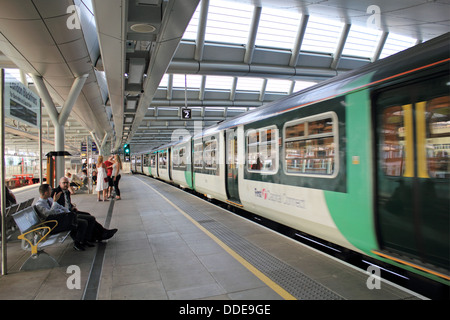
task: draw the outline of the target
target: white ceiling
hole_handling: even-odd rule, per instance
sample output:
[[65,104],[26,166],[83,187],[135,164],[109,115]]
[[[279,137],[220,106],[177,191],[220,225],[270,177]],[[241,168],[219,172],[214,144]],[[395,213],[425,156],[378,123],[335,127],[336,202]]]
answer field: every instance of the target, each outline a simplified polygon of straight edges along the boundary
[[[18,67],[27,73],[42,76],[56,104],[63,105],[75,77],[88,73],[89,77],[73,110],[66,131],[66,142],[75,148],[91,132],[100,141],[108,134],[108,151],[121,148],[124,142],[130,143],[133,151],[145,150],[169,141],[175,129],[186,129],[193,132],[195,125],[204,127],[280,98],[298,89],[304,81],[317,82],[361,66],[395,51],[399,36],[409,37],[402,40],[405,47],[436,37],[450,31],[450,0],[281,0],[201,0],[24,0],[18,1],[0,0],[0,67]],[[36,145],[36,141],[16,132],[7,135],[7,143],[19,145]],[[80,29],[69,29],[68,22],[74,14],[66,9],[75,4],[80,10]],[[156,29],[149,33],[134,32],[130,27],[139,23],[150,24]],[[181,120],[181,110],[186,105],[193,109],[193,119]],[[53,139],[52,123],[44,113],[44,130],[48,130],[49,141]],[[354,38],[359,28],[369,27],[370,35]],[[34,135],[35,130],[19,124],[19,129]],[[382,43],[385,48],[395,43],[392,52],[382,51]],[[213,26],[220,20],[225,24],[214,31]],[[183,80],[187,73],[188,91],[183,87]],[[269,39],[272,32],[280,41]],[[243,79],[252,79],[254,88]],[[212,84],[211,80],[220,80],[222,84]],[[234,12],[232,7],[249,12]],[[264,32],[268,37],[266,42],[262,42]],[[367,41],[365,49],[357,47]],[[274,18],[272,26],[265,21]],[[236,14],[246,15],[242,20]],[[322,36],[328,37],[315,43]],[[316,34],[311,34],[314,25]],[[13,127],[18,123],[8,123]]]

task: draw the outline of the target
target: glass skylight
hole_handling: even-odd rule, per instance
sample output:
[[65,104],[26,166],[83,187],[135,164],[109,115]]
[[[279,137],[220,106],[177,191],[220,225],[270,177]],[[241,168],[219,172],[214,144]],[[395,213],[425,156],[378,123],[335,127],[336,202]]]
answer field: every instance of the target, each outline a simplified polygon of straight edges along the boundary
[[289,93],[289,92],[292,82],[291,80],[277,79],[268,79],[267,85],[266,88],[266,92],[272,92]]
[[188,25],[182,38],[182,39],[191,40],[196,40],[198,30],[199,18],[200,13],[201,5],[199,4],[191,19],[189,24]]
[[262,85],[264,80],[261,78],[242,77],[238,79],[237,84],[236,90],[241,91],[261,91]]
[[292,49],[296,36],[298,28],[300,22],[301,14],[295,11],[280,10],[263,6],[262,10],[255,44],[259,46],[273,47],[277,48]]
[[206,79],[205,88],[208,89],[231,90],[233,82],[233,77],[227,76],[207,76]]
[[[21,82],[21,80],[20,69],[14,68],[5,68],[5,78],[8,79],[15,80],[19,82]],[[26,73],[26,78],[28,83],[33,83],[33,81],[31,77],[27,74]]]
[[185,88],[185,87],[187,83],[187,88],[194,89],[199,89],[201,85],[202,77],[201,75],[194,75],[188,74],[185,82],[185,75],[183,74],[174,74],[173,77],[173,88]]
[[164,75],[160,82],[159,87],[166,88],[168,87],[168,74],[164,74]]
[[343,22],[336,21],[320,18],[314,16],[310,16],[307,26],[302,44],[301,51],[309,51],[325,53],[334,53],[343,28]]
[[246,44],[247,40],[253,13],[253,6],[240,3],[228,2],[215,0],[210,2],[205,36],[205,41],[224,42],[238,44]]
[[295,81],[295,84],[293,92],[297,92],[314,85],[316,84],[316,82],[302,81]]
[[395,34],[389,33],[385,44],[381,53],[380,58],[381,59],[399,52],[411,47],[415,45],[416,43],[416,39],[410,38],[411,37],[402,36]]
[[342,54],[344,55],[355,56],[359,57],[372,58],[376,49],[382,31],[371,28],[361,27],[356,25],[352,25],[343,50]]

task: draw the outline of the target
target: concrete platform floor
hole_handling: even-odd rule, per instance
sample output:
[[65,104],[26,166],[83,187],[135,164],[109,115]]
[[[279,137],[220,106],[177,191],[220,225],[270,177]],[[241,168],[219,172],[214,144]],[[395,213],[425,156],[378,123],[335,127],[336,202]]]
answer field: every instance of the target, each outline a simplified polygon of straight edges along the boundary
[[[85,298],[103,300],[185,300],[200,299],[223,300],[280,300],[290,298],[281,286],[241,259],[202,228],[180,208],[163,195],[168,186],[159,181],[140,175],[124,174],[120,183],[123,200],[98,203],[96,194],[77,194],[72,197],[79,209],[94,214],[99,222],[110,228],[119,228],[117,234],[102,245],[80,252],[73,250],[70,237],[63,245],[55,245],[45,250],[59,261],[60,266],[53,269],[19,272],[20,265],[30,254],[20,249],[20,241],[8,241],[8,274],[0,277],[0,299],[51,300],[79,300]],[[415,295],[384,283],[381,290],[369,290],[366,284],[368,275],[347,266],[272,231],[225,211],[197,198],[192,198],[189,203],[198,207],[200,212],[252,245],[325,287],[339,298],[353,300],[384,300],[417,299]],[[73,288],[75,275],[68,271],[69,266],[78,266],[80,271],[79,288]],[[193,197],[173,187],[170,197]],[[24,199],[31,193],[38,198],[37,188],[22,192],[20,196]]]

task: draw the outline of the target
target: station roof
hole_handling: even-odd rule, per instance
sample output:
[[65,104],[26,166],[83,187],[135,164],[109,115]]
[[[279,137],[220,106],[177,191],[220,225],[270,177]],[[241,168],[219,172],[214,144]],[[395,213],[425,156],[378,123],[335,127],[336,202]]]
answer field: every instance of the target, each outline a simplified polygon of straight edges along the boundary
[[[43,77],[56,105],[63,105],[75,77],[88,73],[89,77],[66,125],[66,147],[75,151],[88,136],[94,136],[98,142],[106,141],[107,151],[120,149],[124,143],[130,143],[133,152],[148,149],[171,141],[173,133],[176,129],[198,130],[280,98],[314,84],[370,63],[450,31],[450,0],[373,0],[369,1],[353,0],[261,0],[257,2],[249,0],[76,0],[16,1],[0,0],[0,67],[19,68],[26,73]],[[7,118],[7,144],[19,148],[36,149],[37,130]],[[53,124],[43,108],[43,137],[53,142]],[[182,119],[182,109],[187,107],[192,111],[190,119]],[[27,83],[33,88],[32,80],[28,77]],[[76,9],[80,15],[73,16]]]

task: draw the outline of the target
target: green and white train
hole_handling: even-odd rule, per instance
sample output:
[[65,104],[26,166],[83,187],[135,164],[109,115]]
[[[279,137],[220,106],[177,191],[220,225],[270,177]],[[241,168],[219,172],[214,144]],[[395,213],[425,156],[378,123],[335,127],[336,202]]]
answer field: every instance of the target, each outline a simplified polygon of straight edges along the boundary
[[360,253],[388,262],[445,284],[449,285],[450,171],[450,61],[449,54],[450,32],[442,36],[356,70],[329,80],[206,129],[191,137],[134,156],[136,160],[134,170],[172,183],[244,209],[294,229]]

